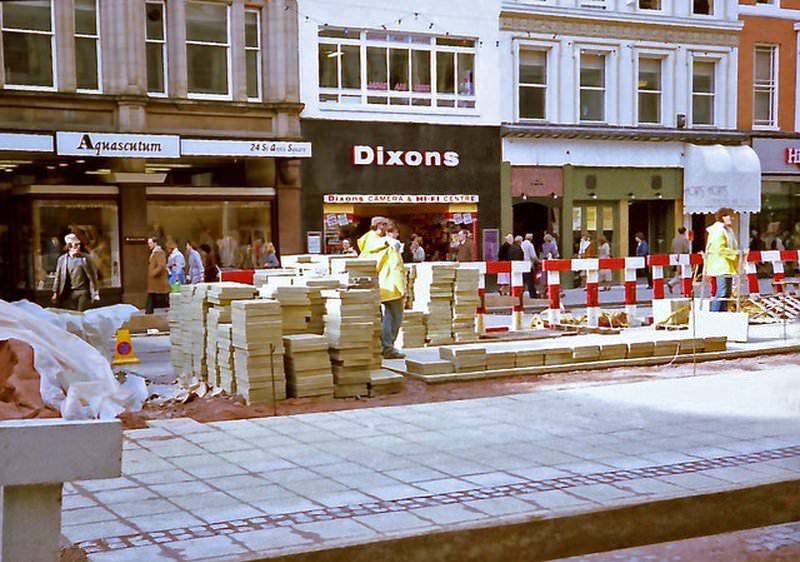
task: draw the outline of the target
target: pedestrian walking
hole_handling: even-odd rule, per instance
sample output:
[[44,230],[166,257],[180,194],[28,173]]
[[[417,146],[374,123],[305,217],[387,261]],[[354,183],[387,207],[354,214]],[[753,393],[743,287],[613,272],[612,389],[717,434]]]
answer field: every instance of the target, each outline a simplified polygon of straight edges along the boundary
[[[691,253],[691,245],[687,235],[687,229],[682,226],[677,229],[677,233],[671,243],[671,254],[687,254]],[[680,281],[680,266],[674,268],[673,275],[667,283],[667,287],[670,293],[673,293],[676,285],[679,285]]]
[[186,263],[185,258],[178,248],[178,243],[171,239],[167,244],[168,256],[167,260],[168,278],[169,285],[172,286],[176,283],[180,284],[184,284],[186,275],[185,276]]
[[[584,230],[579,243],[578,254],[578,258],[597,258],[597,247],[589,231]],[[581,287],[584,287],[586,283],[586,271],[582,269],[579,273],[579,283]]]
[[356,256],[358,255],[357,251],[353,248],[349,238],[342,239],[342,248],[340,254],[343,255],[349,255]]
[[540,257],[543,259],[559,259],[560,257],[557,245],[555,238],[550,234],[548,233],[544,235],[544,243],[543,241]]
[[729,208],[720,208],[715,214],[715,223],[707,228],[707,242],[705,252],[705,274],[716,279],[716,291],[713,297],[710,308],[711,312],[728,311],[728,300],[731,296],[732,292],[733,277],[738,273],[738,251],[736,237],[732,228],[733,210]]
[[416,235],[413,239],[410,250],[413,263],[421,263],[425,261],[426,255],[423,245],[423,240],[422,236]]
[[538,298],[537,292],[535,287],[534,278],[536,267],[539,262],[533,243],[533,233],[527,233],[521,244],[523,252],[523,258],[527,265],[527,269],[523,274],[523,284],[527,287],[529,298]]
[[205,271],[202,257],[195,242],[188,240],[186,244],[186,251],[188,258],[188,280],[190,284],[195,284],[203,282]]
[[52,300],[59,307],[82,312],[91,306],[92,301],[99,301],[98,279],[95,265],[90,256],[81,251],[81,242],[77,235],[70,233],[64,237],[67,252],[58,257],[56,264]]
[[464,262],[470,262],[474,261],[474,258],[472,244],[467,230],[463,229],[458,233],[458,246],[456,260],[461,263]]
[[[510,250],[514,243],[514,236],[510,233],[505,236],[505,239],[498,252],[498,261],[510,261]],[[501,295],[509,294],[510,280],[510,273],[500,272],[497,276],[498,288]]]
[[[608,241],[603,234],[598,237],[598,244],[597,257],[600,259],[606,259],[611,257],[611,249]],[[608,291],[611,287],[612,274],[610,269],[600,269],[598,273],[598,281],[601,291]]]
[[647,263],[647,257],[649,254],[649,246],[642,231],[635,234],[635,240],[637,244],[635,252],[637,257],[645,257],[645,269],[647,280],[647,284],[648,288],[652,289],[652,275],[651,270]]
[[146,304],[146,314],[152,314],[155,308],[165,308],[169,306],[168,297],[170,290],[168,279],[167,259],[164,250],[161,248],[159,239],[155,236],[147,238],[147,244],[151,251],[148,261],[147,295]]
[[267,242],[264,247],[264,249],[259,262],[259,267],[267,269],[275,269],[280,268],[280,263],[276,253],[276,248],[272,242]]
[[201,257],[203,258],[204,276],[203,278],[205,282],[217,282],[219,278],[219,272],[218,261],[211,247],[207,244],[201,244],[200,248],[201,252]]

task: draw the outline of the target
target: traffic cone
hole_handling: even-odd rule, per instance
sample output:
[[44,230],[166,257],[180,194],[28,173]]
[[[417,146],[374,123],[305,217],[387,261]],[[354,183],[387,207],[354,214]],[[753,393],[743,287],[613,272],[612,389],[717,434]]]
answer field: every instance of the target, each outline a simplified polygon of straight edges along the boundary
[[135,364],[139,363],[139,359],[136,357],[132,343],[130,333],[128,329],[120,329],[116,331],[115,340],[115,353],[111,365],[114,366],[128,364]]

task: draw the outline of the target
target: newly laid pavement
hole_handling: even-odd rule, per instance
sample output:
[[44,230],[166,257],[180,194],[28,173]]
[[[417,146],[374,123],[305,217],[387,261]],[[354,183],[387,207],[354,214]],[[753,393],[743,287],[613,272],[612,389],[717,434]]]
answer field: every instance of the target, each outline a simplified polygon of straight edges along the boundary
[[65,540],[83,546],[92,561],[241,561],[284,557],[288,560],[545,560],[631,545],[800,519],[800,366],[776,370],[727,370],[721,361],[719,375],[543,391],[501,397],[202,424],[186,419],[152,422],[152,428],[125,432],[122,478],[66,484],[62,527]]

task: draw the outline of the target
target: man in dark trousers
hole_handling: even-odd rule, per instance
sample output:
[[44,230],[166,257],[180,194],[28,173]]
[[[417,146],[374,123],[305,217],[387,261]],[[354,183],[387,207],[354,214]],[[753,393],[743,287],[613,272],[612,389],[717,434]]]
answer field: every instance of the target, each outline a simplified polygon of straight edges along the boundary
[[99,300],[98,282],[96,269],[91,257],[81,251],[81,242],[77,235],[69,234],[64,238],[68,252],[61,255],[57,261],[53,290],[52,302],[63,308],[81,311],[88,309],[93,300]]
[[652,289],[652,275],[651,270],[647,263],[647,257],[649,254],[649,246],[642,231],[635,234],[635,240],[637,244],[636,249],[636,257],[644,257],[645,261],[645,270],[648,284],[648,288]]

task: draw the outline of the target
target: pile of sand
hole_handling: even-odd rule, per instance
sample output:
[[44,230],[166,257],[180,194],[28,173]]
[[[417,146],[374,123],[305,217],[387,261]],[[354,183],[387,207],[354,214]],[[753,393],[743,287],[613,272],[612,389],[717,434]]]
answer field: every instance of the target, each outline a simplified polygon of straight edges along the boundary
[[19,340],[12,339],[0,342],[0,420],[61,417],[58,411],[45,405],[40,394],[40,377],[34,367],[34,354],[31,346]]

